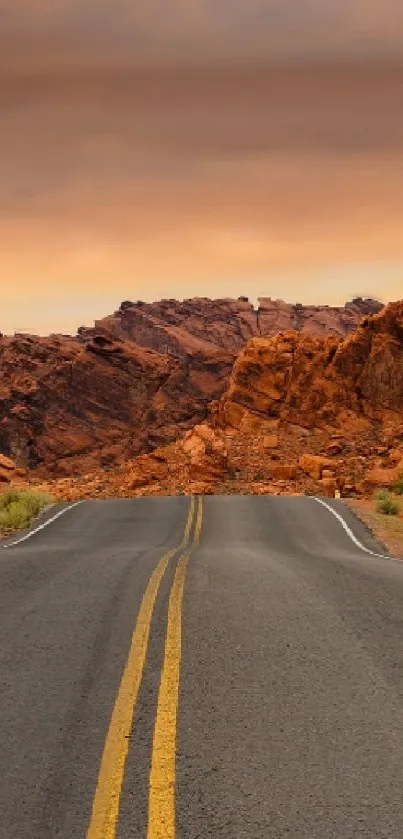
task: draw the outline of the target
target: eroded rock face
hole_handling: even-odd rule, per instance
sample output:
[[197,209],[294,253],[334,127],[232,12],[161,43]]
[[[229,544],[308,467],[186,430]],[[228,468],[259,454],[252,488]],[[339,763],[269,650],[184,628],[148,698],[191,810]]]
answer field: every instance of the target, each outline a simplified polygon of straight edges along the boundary
[[[196,298],[186,301],[164,300],[154,304],[123,302],[116,314],[97,322],[93,329],[80,329],[76,338],[57,335],[43,338],[21,334],[13,337],[0,336],[0,451],[14,459],[16,464],[44,475],[78,475],[100,468],[113,469],[121,462],[170,443],[204,420],[211,402],[219,400],[227,385],[236,354],[251,337],[275,333],[285,326],[295,326],[304,333],[332,332],[344,336],[368,312],[381,306],[375,301],[354,301],[341,308],[293,306],[263,298],[257,311],[245,297],[235,300],[213,300]],[[287,386],[280,369],[276,389],[261,396],[263,410],[271,398],[281,400],[280,391]],[[232,401],[233,410],[241,409],[241,402]],[[253,423],[252,415],[247,411],[247,422]],[[274,430],[268,425],[267,434]]]
[[[227,298],[214,300],[206,298],[194,298],[182,301],[167,300],[151,303],[125,301],[114,315],[95,322],[95,331],[101,331],[132,340],[141,345],[163,353],[171,353],[178,356],[196,353],[208,354],[221,349],[237,352],[253,337],[270,337],[282,331],[294,330],[313,335],[326,335],[345,336],[355,328],[363,317],[381,310],[383,304],[375,300],[356,298],[341,307],[295,305],[268,298],[259,298],[257,309],[245,296],[236,300]],[[83,337],[94,331],[81,328],[78,333]]]
[[[299,479],[294,485],[295,489],[333,494],[338,488],[362,494],[374,487],[392,485],[403,469],[402,449],[403,435],[403,301],[388,306],[380,313],[368,318],[346,339],[322,338],[286,332],[270,339],[252,339],[239,355],[234,367],[227,393],[213,406],[212,419],[214,426],[231,439],[228,459],[251,478],[258,473],[265,478],[278,473],[278,463],[297,462]],[[266,443],[269,427],[276,430],[277,446],[271,453]]]
[[237,358],[226,394],[212,404],[209,419],[191,429],[179,440],[133,460],[109,475],[87,476],[80,486],[67,487],[62,482],[57,489],[63,497],[71,490],[73,497],[115,494],[126,496],[136,494],[251,492],[269,494],[359,495],[372,494],[374,489],[391,484],[403,472],[403,301],[388,306],[383,312],[372,317],[344,340],[287,333],[268,339],[252,339]]
[[322,478],[328,479],[333,477],[331,473],[333,469],[333,461],[329,459],[318,455],[304,454],[299,459],[299,466],[303,472],[313,478],[318,480]]
[[188,459],[188,468],[187,477],[188,481],[208,485],[220,480],[225,476],[227,468],[227,450],[223,439],[208,424],[204,423],[197,426],[186,434],[181,443],[182,448]]
[[183,360],[140,347],[131,342],[96,335],[83,342],[58,336],[43,338],[24,336],[0,339],[0,451],[15,460],[18,465],[47,474],[79,474],[99,467],[112,468],[122,459],[129,458],[175,439],[205,416],[207,403],[221,392],[220,378],[228,375],[232,358],[217,358],[213,365],[196,355],[187,366]]
[[[366,319],[352,334],[342,341],[332,338],[319,338],[287,331],[270,339],[252,339],[239,355],[235,364],[228,389],[216,411],[216,421],[223,426],[245,427],[249,413],[265,422],[271,418],[301,425],[310,430],[330,423],[337,425],[343,422],[350,412],[352,419],[360,419],[363,428],[368,421],[383,423],[390,419],[402,419],[403,403],[403,302],[391,304],[378,314]],[[335,446],[333,441],[334,452],[343,445]]]
[[16,472],[16,465],[14,461],[0,453],[0,485],[8,484],[12,481],[15,476]]

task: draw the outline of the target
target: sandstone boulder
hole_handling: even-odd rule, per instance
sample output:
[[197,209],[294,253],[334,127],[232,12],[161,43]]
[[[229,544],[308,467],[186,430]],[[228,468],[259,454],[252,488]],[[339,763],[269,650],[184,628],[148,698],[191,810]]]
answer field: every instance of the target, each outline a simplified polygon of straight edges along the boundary
[[364,480],[366,486],[370,488],[391,488],[395,484],[397,480],[403,473],[403,463],[395,467],[391,468],[386,468],[376,467],[367,471]]
[[264,450],[268,450],[277,449],[279,445],[279,439],[278,435],[265,435],[263,438],[263,446]]
[[276,463],[270,465],[269,470],[272,477],[279,480],[289,481],[297,478],[298,469],[295,464],[285,463]]
[[319,482],[321,489],[322,494],[329,497],[335,497],[336,493],[338,489],[338,485],[336,479],[331,477],[323,477]]
[[16,466],[15,462],[10,458],[1,453],[0,454],[0,469],[7,471],[11,471],[15,470]]
[[399,468],[403,463],[403,449],[399,447],[400,448],[395,448],[389,451],[389,460],[392,464],[399,465]]
[[0,484],[4,485],[10,483],[16,474],[16,465],[14,461],[5,455],[0,452]]
[[321,479],[323,471],[331,469],[333,466],[333,461],[325,457],[304,453],[299,459],[299,465],[303,472],[316,480]]
[[197,426],[186,434],[182,442],[182,449],[189,459],[189,479],[192,481],[211,481],[223,477],[227,469],[227,450],[223,440],[220,437],[211,427],[206,424],[202,424]]

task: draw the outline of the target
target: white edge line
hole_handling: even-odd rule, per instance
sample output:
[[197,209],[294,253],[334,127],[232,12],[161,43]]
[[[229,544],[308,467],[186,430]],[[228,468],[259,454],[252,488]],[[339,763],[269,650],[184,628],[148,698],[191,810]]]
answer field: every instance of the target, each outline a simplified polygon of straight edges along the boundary
[[72,504],[58,512],[58,513],[34,529],[24,536],[12,542],[5,545],[0,546],[3,550],[17,545],[25,541],[33,536],[33,535],[42,530],[61,516],[84,501],[80,500]]
[[360,549],[369,554],[375,557],[383,559],[391,560],[395,559],[393,558],[394,557],[376,553],[366,547],[359,541],[345,521],[342,516],[327,503],[321,499],[314,496],[314,500],[321,504],[325,507],[338,519],[346,533],[348,534],[351,539]]

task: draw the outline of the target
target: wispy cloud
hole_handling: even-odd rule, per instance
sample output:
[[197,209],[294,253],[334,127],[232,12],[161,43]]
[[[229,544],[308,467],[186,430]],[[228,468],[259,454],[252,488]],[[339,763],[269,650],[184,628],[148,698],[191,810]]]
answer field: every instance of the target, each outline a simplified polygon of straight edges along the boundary
[[403,7],[400,0],[384,0],[381,4],[373,0],[219,0],[149,0],[145,3],[134,3],[130,0],[2,0],[0,7],[0,45],[3,64],[13,60],[15,64],[24,60],[77,62],[88,61],[125,61],[135,65],[141,61],[190,60],[197,61],[246,59],[271,61],[283,58],[376,57],[400,57],[403,44]]
[[[300,300],[337,302],[362,289],[382,297],[396,297],[401,284],[403,212],[403,68],[376,66],[375,58],[403,55],[403,4],[397,0],[253,0],[149,0],[145,3],[117,0],[0,0],[0,275],[2,302],[0,329],[8,331],[27,323],[37,330],[74,328],[80,321],[110,310],[111,298],[209,295],[266,294]],[[318,60],[337,57],[336,68],[291,69],[300,56]],[[247,67],[240,59],[280,64],[282,68]],[[346,59],[367,57],[360,68],[353,69]],[[218,58],[230,65],[219,71]]]
[[111,308],[111,297],[157,298],[161,296],[268,294],[309,302],[321,299],[338,302],[366,285],[359,264],[376,263],[376,270],[368,272],[367,293],[396,298],[401,281],[398,269],[389,270],[389,263],[403,267],[403,172],[401,164],[403,145],[403,70],[307,72],[238,71],[222,73],[134,73],[8,81],[0,87],[1,132],[0,139],[0,273],[2,284],[1,330],[34,321],[36,329],[61,328],[73,328],[81,321],[79,301],[86,295],[83,317],[87,320],[93,298],[95,316]]

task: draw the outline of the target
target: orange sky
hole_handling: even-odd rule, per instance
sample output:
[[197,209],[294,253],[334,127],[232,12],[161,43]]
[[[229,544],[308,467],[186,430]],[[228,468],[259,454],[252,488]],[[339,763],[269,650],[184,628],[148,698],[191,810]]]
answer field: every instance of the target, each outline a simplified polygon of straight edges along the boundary
[[[276,67],[184,70],[101,68],[91,71],[73,63],[69,70],[36,73],[34,64],[22,74],[4,66],[0,73],[0,233],[1,331],[71,331],[116,308],[121,300],[195,296],[273,296],[292,301],[339,303],[359,293],[392,300],[403,296],[403,69],[341,66],[337,69]],[[55,14],[65,6],[60,0],[49,17],[47,3],[41,4],[51,47],[57,36],[67,44],[79,29],[79,5],[67,28]],[[37,4],[17,2],[7,20],[14,39],[44,37],[46,26],[31,32],[29,13]],[[191,8],[207,38],[212,5],[195,3]],[[357,2],[348,24],[371,27],[379,12],[359,17]],[[304,4],[320,30],[324,19],[315,15],[316,3]],[[91,43],[93,51],[104,35],[100,24]],[[80,5],[88,11],[87,24],[91,24],[91,3]],[[383,20],[384,44],[387,40],[386,12]],[[5,21],[5,4],[0,10],[0,24]],[[327,15],[336,7],[325,3]]]
[[32,61],[44,64],[54,63],[127,61],[131,64],[146,61],[199,61],[253,59],[265,60],[321,57],[401,57],[403,44],[403,8],[400,0],[300,0],[176,0],[149,0],[143,3],[135,3],[131,0],[11,0],[2,0],[0,7],[0,63]]

